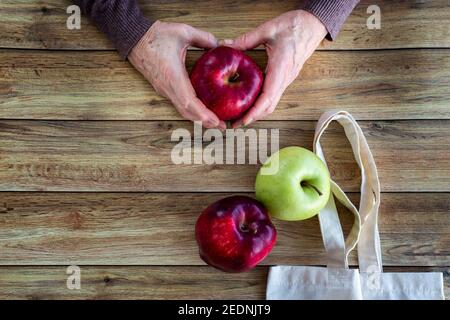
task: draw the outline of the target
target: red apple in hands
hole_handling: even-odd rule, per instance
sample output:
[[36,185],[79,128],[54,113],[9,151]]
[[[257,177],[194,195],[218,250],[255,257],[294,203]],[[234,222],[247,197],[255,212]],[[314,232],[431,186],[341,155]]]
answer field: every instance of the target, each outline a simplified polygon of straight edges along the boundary
[[206,208],[199,217],[196,224],[196,238],[199,248],[199,252],[202,259],[207,263],[212,266],[227,272],[240,272],[248,270],[254,267],[267,256],[274,246],[276,239],[276,230],[269,217],[268,213],[261,203],[251,198],[243,196],[232,196],[218,201]]
[[198,97],[207,107],[215,113],[219,119],[226,121],[238,118],[248,109],[253,105],[260,92],[263,81],[263,75],[261,70],[257,64],[248,56],[241,51],[229,47],[221,46],[209,51],[202,55],[196,63],[191,73],[191,81]]

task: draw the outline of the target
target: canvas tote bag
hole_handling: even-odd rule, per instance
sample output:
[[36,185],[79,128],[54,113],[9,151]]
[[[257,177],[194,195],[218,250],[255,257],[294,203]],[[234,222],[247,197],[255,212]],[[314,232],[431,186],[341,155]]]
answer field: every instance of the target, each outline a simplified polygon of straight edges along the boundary
[[[266,293],[267,299],[298,299],[302,300],[321,299],[337,299],[341,300],[354,299],[360,300],[399,299],[444,299],[442,273],[433,272],[427,273],[383,273],[382,268],[381,251],[377,220],[380,201],[380,187],[376,165],[366,140],[360,127],[351,115],[344,111],[330,111],[321,116],[316,128],[314,142],[314,152],[326,163],[320,141],[321,136],[331,122],[335,120],[342,126],[351,145],[355,159],[361,170],[361,194],[359,210],[355,207],[342,190],[335,182],[331,181],[331,193],[328,203],[318,216],[327,259],[327,267],[297,266],[276,266],[270,268]],[[346,240],[344,238],[334,199],[346,206],[353,215],[353,225]],[[350,253],[357,245],[359,269],[348,269],[348,257]]]

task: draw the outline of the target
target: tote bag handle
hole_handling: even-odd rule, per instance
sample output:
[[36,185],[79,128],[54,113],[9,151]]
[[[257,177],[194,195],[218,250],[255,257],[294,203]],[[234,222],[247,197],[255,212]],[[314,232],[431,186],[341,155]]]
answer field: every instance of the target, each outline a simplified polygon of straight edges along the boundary
[[[328,259],[327,263],[328,267],[337,268],[343,267],[348,268],[348,256],[358,243],[358,258],[361,272],[382,272],[381,249],[377,221],[380,199],[380,187],[376,165],[364,135],[361,129],[353,117],[347,111],[328,111],[321,116],[316,127],[313,147],[315,152],[322,160],[326,164],[323,150],[320,144],[320,138],[331,122],[336,121],[343,126],[347,138],[351,145],[355,159],[361,171],[361,195],[359,211],[353,204],[342,190],[335,182],[331,180],[331,195],[326,207],[320,211],[319,218],[324,244]],[[351,231],[345,241],[335,204],[334,197],[351,211],[354,216],[354,222]]]

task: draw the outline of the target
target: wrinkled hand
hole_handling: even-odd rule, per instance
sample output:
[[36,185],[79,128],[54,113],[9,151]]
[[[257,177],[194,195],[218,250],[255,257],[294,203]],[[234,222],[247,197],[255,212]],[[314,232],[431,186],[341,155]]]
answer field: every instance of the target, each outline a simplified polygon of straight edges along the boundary
[[197,98],[195,91],[192,86],[185,65],[185,61],[187,49],[190,46],[209,49],[217,46],[218,42],[216,38],[210,33],[197,29],[185,24],[173,23],[168,23],[156,21],[129,54],[128,59],[133,65],[152,85],[159,94],[171,100],[178,111],[184,118],[194,121],[201,121],[203,126],[210,128],[216,128],[225,129],[226,125]]
[[264,45],[268,56],[268,61],[263,89],[258,99],[253,106],[244,116],[233,123],[234,128],[244,125],[245,126],[266,116],[273,112],[286,88],[291,84],[298,75],[304,64],[327,34],[325,26],[321,23],[319,19],[307,12],[302,10],[294,10],[281,15],[261,25],[255,29],[233,40],[224,40],[223,43],[240,50],[246,50],[254,48],[260,45]]

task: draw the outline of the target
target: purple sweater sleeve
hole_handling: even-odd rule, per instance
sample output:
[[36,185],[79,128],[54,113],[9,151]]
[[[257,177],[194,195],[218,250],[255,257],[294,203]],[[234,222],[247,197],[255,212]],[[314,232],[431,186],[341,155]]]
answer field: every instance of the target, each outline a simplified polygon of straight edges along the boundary
[[80,6],[81,11],[91,19],[101,31],[105,33],[115,46],[123,58],[126,58],[131,50],[151,26],[152,22],[143,15],[138,5],[137,0],[74,0],[75,3]]
[[[74,0],[75,3],[80,6],[82,12],[92,20],[102,32],[104,32],[113,43],[123,58],[126,58],[131,50],[151,26],[152,22],[143,15],[138,5],[137,0]],[[314,14],[325,26],[329,33],[327,37],[334,40],[341,27],[348,16],[360,0],[309,0],[299,8]]]
[[325,26],[328,32],[327,38],[330,40],[336,39],[338,33],[343,24],[354,8],[358,4],[359,0],[309,0],[299,8],[311,13],[317,17]]

